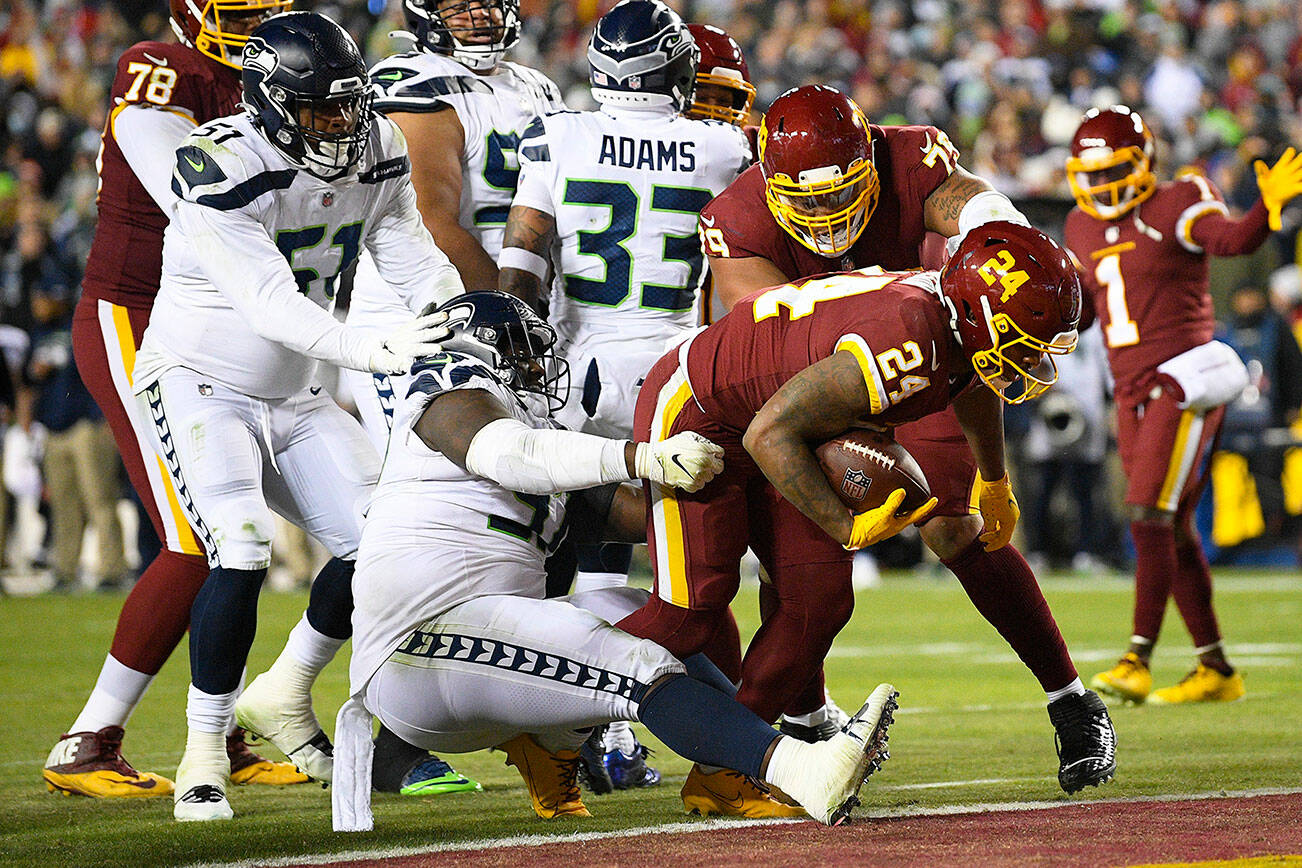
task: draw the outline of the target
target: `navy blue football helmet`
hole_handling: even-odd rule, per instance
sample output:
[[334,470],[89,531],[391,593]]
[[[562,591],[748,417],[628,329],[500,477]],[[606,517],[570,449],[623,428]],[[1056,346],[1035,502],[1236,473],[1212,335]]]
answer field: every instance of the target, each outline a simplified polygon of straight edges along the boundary
[[540,317],[522,300],[509,294],[495,290],[465,293],[424,312],[443,311],[448,314],[447,326],[452,334],[441,343],[445,351],[463,353],[483,361],[515,392],[535,394],[547,400],[549,412],[554,412],[564,405],[569,385],[569,365],[555,353],[557,336],[552,326]]
[[658,0],[624,0],[597,21],[588,49],[591,88],[594,99],[600,103],[628,107],[673,106],[679,113],[692,103],[700,52],[685,24],[676,12]]
[[505,51],[514,46],[520,38],[519,0],[459,0],[450,4],[445,0],[404,0],[403,8],[407,26],[420,47],[433,52],[450,56],[469,68],[481,72],[491,70],[496,67]]
[[294,164],[326,180],[339,177],[361,161],[372,125],[371,94],[367,68],[355,42],[343,28],[323,15],[307,12],[290,12],[270,17],[252,32],[244,50],[242,61],[243,103],[256,119],[270,142]]

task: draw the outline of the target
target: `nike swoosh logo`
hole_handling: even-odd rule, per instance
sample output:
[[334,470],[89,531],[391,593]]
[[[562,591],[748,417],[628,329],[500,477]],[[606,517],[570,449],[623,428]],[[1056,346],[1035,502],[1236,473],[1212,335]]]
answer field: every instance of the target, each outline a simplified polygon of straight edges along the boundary
[[939,362],[936,352],[934,340],[931,343],[931,351],[932,359],[931,370],[934,371],[938,369]]
[[123,777],[119,777],[114,783],[122,784],[136,787],[143,790],[151,789],[156,786],[157,781],[150,779],[146,779],[134,780]]
[[404,73],[397,71],[380,74],[374,77],[383,80],[394,81],[398,81],[404,78]]
[[194,171],[198,172],[202,172],[206,166],[206,162],[202,158],[197,162],[187,155],[184,155],[184,158]]
[[711,217],[708,218],[703,215],[699,215],[699,219],[702,224],[708,227],[713,227],[716,219],[717,218]]
[[739,793],[730,797],[723,794],[707,786],[702,786],[703,790],[715,797],[721,802],[739,810],[744,805],[744,801]]
[[155,57],[147,52],[141,52],[144,56],[155,64],[155,65],[165,67],[169,65],[167,58],[160,59]]
[[319,394],[321,390],[322,386],[317,386],[311,387],[309,389],[310,394],[314,396]]
[[930,134],[927,130],[925,144],[919,149],[925,156],[932,148],[932,143]]

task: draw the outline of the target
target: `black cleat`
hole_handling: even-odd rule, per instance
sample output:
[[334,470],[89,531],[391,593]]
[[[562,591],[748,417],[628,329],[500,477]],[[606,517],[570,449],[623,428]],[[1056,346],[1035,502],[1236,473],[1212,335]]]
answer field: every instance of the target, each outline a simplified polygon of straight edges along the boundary
[[1063,790],[1069,794],[1079,791],[1086,786],[1098,786],[1111,780],[1115,772],[1116,735],[1106,707],[1096,693],[1087,690],[1084,694],[1067,696],[1050,703],[1047,711],[1056,731],[1056,747],[1060,763],[1058,779]]
[[602,795],[612,792],[615,788],[611,776],[604,763],[604,740],[605,726],[597,726],[579,749],[578,782],[595,794]]

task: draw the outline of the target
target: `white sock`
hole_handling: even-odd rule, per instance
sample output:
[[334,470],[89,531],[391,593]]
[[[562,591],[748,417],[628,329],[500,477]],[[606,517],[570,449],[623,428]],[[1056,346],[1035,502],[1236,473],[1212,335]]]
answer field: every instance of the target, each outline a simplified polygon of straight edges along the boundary
[[177,772],[177,781],[176,799],[192,787],[202,784],[218,783],[224,786],[228,782],[230,765],[225,748],[225,736],[223,732],[213,732],[196,729],[192,724],[188,730],[184,756]]
[[618,588],[626,586],[628,582],[628,575],[624,573],[612,572],[585,572],[581,571],[576,574],[574,585],[574,593],[612,588]]
[[[247,676],[247,668],[242,670],[238,686],[235,691],[235,695],[237,699],[243,692],[245,687]],[[227,729],[226,736],[234,735],[235,730],[239,729],[238,723],[232,714],[231,722]]]
[[797,798],[803,782],[808,779],[808,769],[821,762],[817,756],[820,749],[819,745],[809,744],[795,738],[781,736],[775,746],[763,777],[766,782]]
[[783,720],[795,724],[812,727],[818,726],[826,722],[828,718],[828,711],[826,706],[824,706],[810,713],[802,715],[782,715]]
[[631,756],[637,748],[637,743],[628,721],[615,721],[608,725],[604,738],[604,749],[608,752],[614,750],[618,750],[627,756]]
[[281,655],[276,662],[276,666],[287,657],[291,658],[309,671],[313,680],[333,658],[347,640],[337,639],[324,635],[311,626],[305,613],[291,632]]
[[203,691],[191,684],[188,692],[186,712],[187,720],[191,737],[197,732],[221,735],[224,756],[224,740],[234,716],[234,707],[238,691],[214,695]]
[[94,688],[85,705],[69,730],[70,733],[96,731],[108,726],[125,726],[130,716],[148,688],[154,677],[127,667],[109,654],[106,658]]
[[1056,690],[1046,692],[1048,702],[1051,703],[1061,698],[1072,695],[1083,695],[1086,691],[1079,677],[1064,687]]

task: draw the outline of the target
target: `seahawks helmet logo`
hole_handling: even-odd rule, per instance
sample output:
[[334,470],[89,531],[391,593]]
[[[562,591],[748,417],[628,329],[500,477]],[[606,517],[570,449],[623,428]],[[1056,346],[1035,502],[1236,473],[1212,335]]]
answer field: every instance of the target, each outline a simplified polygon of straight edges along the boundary
[[255,69],[262,73],[264,79],[276,70],[279,64],[279,57],[277,52],[272,48],[260,37],[252,37],[247,42],[243,52],[242,65],[245,69]]

